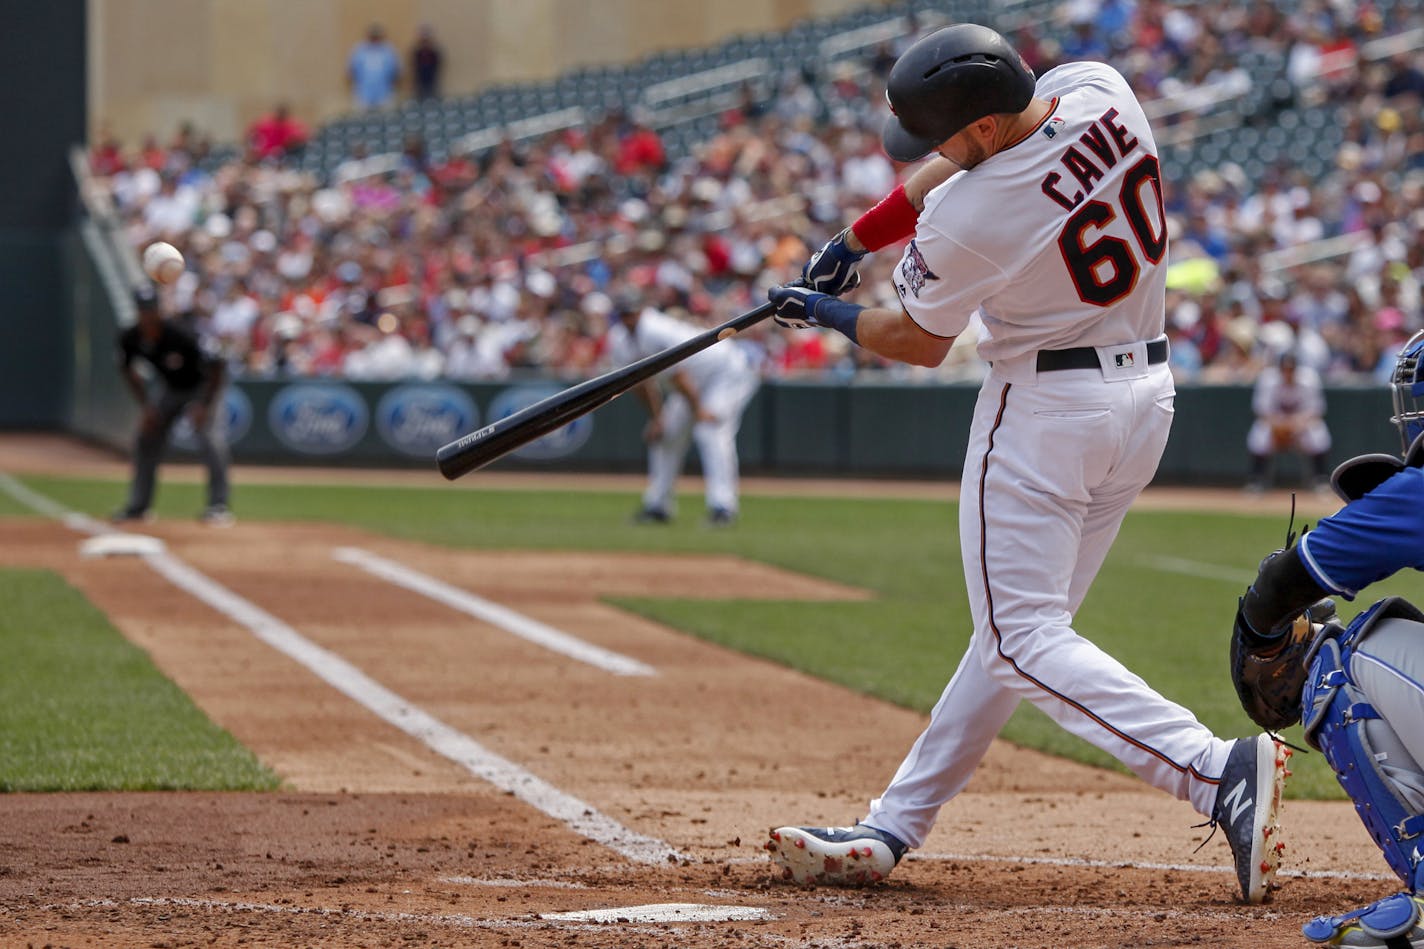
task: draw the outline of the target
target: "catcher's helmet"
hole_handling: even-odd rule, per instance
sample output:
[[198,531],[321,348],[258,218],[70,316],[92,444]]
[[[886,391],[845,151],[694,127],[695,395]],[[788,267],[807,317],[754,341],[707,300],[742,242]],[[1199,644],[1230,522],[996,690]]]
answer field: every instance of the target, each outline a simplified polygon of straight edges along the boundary
[[1391,419],[1401,434],[1403,449],[1406,453],[1414,441],[1424,430],[1424,402],[1420,402],[1424,394],[1424,329],[1413,335],[1404,345],[1398,354],[1391,380],[1393,402],[1395,413]]
[[883,148],[892,159],[904,162],[919,160],[973,121],[992,114],[1020,112],[1030,104],[1035,86],[1035,76],[1015,50],[1000,34],[986,27],[972,24],[959,24],[936,31],[914,43],[896,62],[887,81],[886,96],[893,114],[882,131]]

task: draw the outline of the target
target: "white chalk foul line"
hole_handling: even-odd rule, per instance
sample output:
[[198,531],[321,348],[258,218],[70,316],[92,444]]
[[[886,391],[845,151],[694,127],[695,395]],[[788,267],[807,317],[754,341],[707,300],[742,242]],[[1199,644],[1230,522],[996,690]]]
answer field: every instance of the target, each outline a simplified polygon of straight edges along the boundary
[[[636,862],[652,864],[685,858],[663,841],[636,833],[582,801],[563,792],[514,763],[493,752],[384,687],[338,655],[306,639],[286,623],[164,551],[142,554],[142,560],[171,583],[247,628],[257,638],[298,663],[354,701],[482,779],[568,826],[572,830]],[[63,519],[68,510],[11,479],[0,478],[0,489],[38,512]]]
[[39,513],[63,522],[67,527],[78,532],[93,535],[112,533],[114,529],[109,525],[85,515],[66,508],[61,504],[46,496],[34,491],[7,472],[0,472],[0,489],[22,504]]
[[[912,851],[905,856],[904,861],[967,862],[1004,863],[1066,867],[1190,872],[1195,873],[1235,874],[1234,868],[1226,866],[1159,863],[1127,860],[1093,860],[1082,858],[1031,857]],[[1307,879],[1339,879],[1355,881],[1385,881],[1397,879],[1394,875],[1349,871],[1309,870],[1283,868],[1278,871],[1277,876]],[[725,861],[730,864],[743,865],[766,863],[768,858],[761,856],[733,857]]]
[[539,919],[551,921],[586,922],[608,923],[612,922],[655,923],[739,921],[769,919],[772,915],[768,910],[758,907],[671,903],[607,908],[568,912],[539,914]]
[[136,897],[123,900],[100,898],[46,908],[83,909],[93,908],[106,909],[128,906],[176,907],[246,913],[269,913],[285,915],[348,919],[360,921],[403,923],[410,922],[426,925],[435,924],[465,928],[502,928],[511,925],[518,925],[517,921],[492,921],[461,914],[423,914],[371,911],[343,908],[309,907],[239,901],[225,901],[179,897]]
[[503,888],[544,888],[567,889],[588,889],[587,885],[579,882],[543,879],[533,879],[525,880],[509,878],[500,878],[488,879],[461,875],[438,878],[440,882],[449,884]]
[[[988,862],[1069,867],[1212,873],[1236,873],[1233,867],[1218,866],[1067,858],[979,855],[936,852],[913,852],[906,859],[963,862]],[[1276,875],[1288,877],[1339,879],[1369,881],[1397,879],[1391,875],[1343,871],[1297,870],[1281,868]]]
[[290,626],[165,552],[144,555],[143,559],[172,583],[243,625],[261,640],[296,661],[354,701],[482,779],[567,825],[573,830],[639,863],[654,863],[682,858],[664,842],[633,832],[581,800],[563,792],[514,763],[493,752],[384,687],[344,659],[301,636]]
[[1162,555],[1149,555],[1142,558],[1141,562],[1151,569],[1229,583],[1241,586],[1250,582],[1254,576],[1253,572],[1188,559]]
[[356,566],[381,579],[418,593],[477,619],[498,627],[527,641],[616,675],[633,676],[652,676],[658,674],[653,667],[634,659],[591,644],[550,626],[397,562],[359,548],[341,547],[333,551],[333,559]]
[[[234,913],[272,914],[377,922],[448,926],[469,929],[509,929],[528,928],[542,923],[571,924],[645,923],[698,923],[773,919],[774,913],[759,907],[702,904],[656,904],[545,914],[523,919],[483,919],[463,914],[425,914],[263,903],[244,901],[227,901],[182,897],[135,897],[124,900],[98,898],[43,908],[68,910],[111,909],[123,906],[168,908],[175,907]],[[602,928],[601,926],[573,925],[574,929]]]

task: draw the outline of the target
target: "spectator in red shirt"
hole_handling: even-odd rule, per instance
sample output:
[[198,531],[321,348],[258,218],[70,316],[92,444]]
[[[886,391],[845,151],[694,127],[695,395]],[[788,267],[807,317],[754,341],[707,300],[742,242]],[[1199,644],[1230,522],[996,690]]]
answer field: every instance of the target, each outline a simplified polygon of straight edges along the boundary
[[140,164],[155,171],[163,170],[167,160],[167,151],[157,143],[156,136],[149,134],[144,137],[140,150]]
[[249,146],[257,159],[280,158],[299,152],[308,139],[308,132],[305,126],[290,115],[289,107],[283,102],[271,113],[256,120],[249,129],[248,136]]
[[663,144],[657,132],[635,120],[627,133],[620,139],[616,163],[617,172],[624,175],[647,171],[661,171],[667,162]]
[[94,174],[100,176],[110,176],[126,169],[127,165],[123,155],[120,143],[110,130],[104,128],[100,134],[100,139],[93,149],[91,157],[91,169]]

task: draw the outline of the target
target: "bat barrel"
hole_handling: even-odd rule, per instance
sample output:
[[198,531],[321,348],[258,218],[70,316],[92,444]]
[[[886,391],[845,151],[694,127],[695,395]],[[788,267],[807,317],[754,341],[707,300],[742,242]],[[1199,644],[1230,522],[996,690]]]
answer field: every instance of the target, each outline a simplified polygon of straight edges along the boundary
[[436,453],[437,468],[450,481],[478,469],[584,415],[655,375],[723,339],[729,338],[771,315],[775,308],[770,302],[665,350],[562,391],[442,446]]
[[608,390],[603,384],[606,377],[598,377],[546,398],[441,447],[436,456],[438,469],[445,478],[452,480],[484,466],[553,431],[616,397],[622,390]]

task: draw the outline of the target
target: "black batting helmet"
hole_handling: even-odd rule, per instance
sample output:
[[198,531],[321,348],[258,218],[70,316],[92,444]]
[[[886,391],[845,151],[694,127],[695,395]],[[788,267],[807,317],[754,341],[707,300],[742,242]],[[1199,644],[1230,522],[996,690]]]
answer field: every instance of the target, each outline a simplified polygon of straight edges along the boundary
[[1015,49],[996,31],[976,24],[961,24],[939,30],[917,41],[896,62],[888,78],[886,94],[893,114],[884,127],[882,141],[886,153],[896,161],[908,162],[918,160],[973,122],[989,114],[1021,112],[1031,103],[1036,79]]

